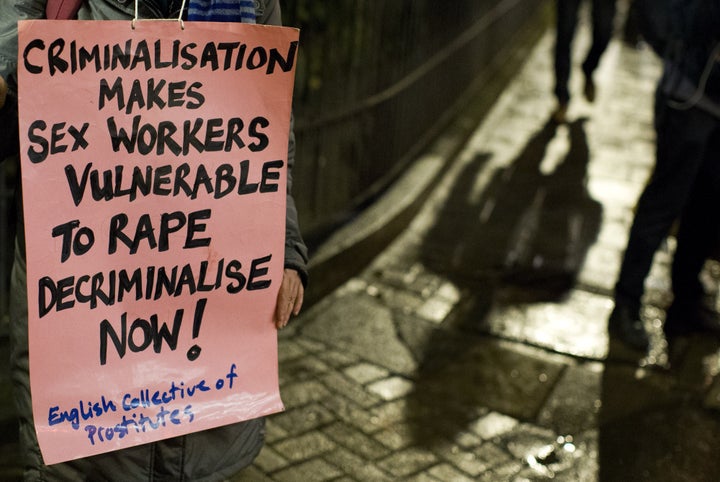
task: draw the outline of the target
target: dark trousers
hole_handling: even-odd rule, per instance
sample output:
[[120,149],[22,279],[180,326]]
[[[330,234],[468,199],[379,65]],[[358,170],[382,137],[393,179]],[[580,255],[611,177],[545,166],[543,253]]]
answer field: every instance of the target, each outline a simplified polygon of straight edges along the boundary
[[[575,33],[578,17],[578,11],[582,0],[557,0],[556,5],[557,9],[556,13],[557,31],[554,59],[555,63],[555,76],[556,82],[554,92],[559,102],[567,103],[570,97],[568,87],[568,82],[570,77],[572,44]],[[616,0],[592,0],[592,45],[582,65],[582,69],[586,76],[591,76],[598,65],[601,57],[611,38],[613,30],[613,22],[616,10]]]
[[677,247],[672,264],[672,286],[675,299],[695,302],[704,294],[699,276],[706,260],[714,251],[720,238],[720,120],[696,107],[681,110],[670,107],[664,94],[658,93],[656,97],[655,118],[657,137],[657,154],[655,170],[639,200],[616,288],[616,301],[639,305],[644,289],[644,282],[649,272],[656,251],[676,220],[680,220],[677,238]]

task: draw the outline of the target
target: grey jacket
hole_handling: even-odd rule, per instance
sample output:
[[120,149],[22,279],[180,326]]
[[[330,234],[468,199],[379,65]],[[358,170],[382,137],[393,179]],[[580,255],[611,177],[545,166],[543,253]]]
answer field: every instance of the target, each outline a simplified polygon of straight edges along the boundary
[[[26,273],[21,230],[11,284],[11,364],[14,393],[19,417],[21,450],[25,460],[25,480],[70,481],[209,481],[224,480],[252,462],[261,449],[264,439],[264,420],[261,418],[145,445],[51,466],[44,466],[38,447],[32,420],[28,367],[27,330]],[[11,89],[16,91],[17,43],[17,20],[44,18],[45,0],[2,0],[0,4],[0,73],[7,79]],[[305,283],[306,278],[307,251],[300,235],[294,201],[290,193],[292,179],[290,174],[294,161],[294,138],[291,131],[288,164],[288,184],[285,259],[285,266],[297,270]],[[79,19],[130,19],[134,17],[134,0],[86,0],[78,13]],[[280,8],[277,0],[260,0],[255,2],[258,23],[280,25]],[[138,18],[159,18],[161,14],[159,4],[154,0],[141,0]],[[180,0],[169,0],[173,17],[179,14]]]

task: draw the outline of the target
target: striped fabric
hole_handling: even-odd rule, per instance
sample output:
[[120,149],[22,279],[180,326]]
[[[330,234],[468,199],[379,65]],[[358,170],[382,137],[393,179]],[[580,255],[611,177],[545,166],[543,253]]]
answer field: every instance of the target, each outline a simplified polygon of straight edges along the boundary
[[256,23],[255,6],[255,0],[190,0],[188,10],[188,20],[193,21],[241,22],[244,23]]

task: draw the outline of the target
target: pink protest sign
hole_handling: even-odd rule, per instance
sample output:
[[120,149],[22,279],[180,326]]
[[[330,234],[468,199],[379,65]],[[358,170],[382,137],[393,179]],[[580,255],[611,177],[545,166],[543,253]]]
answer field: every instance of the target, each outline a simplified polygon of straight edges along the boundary
[[22,173],[27,251],[30,369],[34,418],[44,461],[51,464],[229,424],[283,410],[278,389],[277,339],[272,317],[283,270],[288,140],[298,30],[288,28],[222,23],[143,21],[132,27],[130,21],[22,21],[19,26],[19,84]]

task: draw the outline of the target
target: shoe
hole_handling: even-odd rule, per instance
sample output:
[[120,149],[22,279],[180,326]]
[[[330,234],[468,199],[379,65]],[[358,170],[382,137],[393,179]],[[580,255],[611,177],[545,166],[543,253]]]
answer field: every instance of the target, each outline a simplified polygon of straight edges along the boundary
[[714,310],[705,305],[700,299],[693,301],[674,301],[667,311],[665,324],[663,328],[666,338],[680,337],[695,334],[713,334],[720,335],[720,315]]
[[558,124],[562,124],[567,122],[567,114],[568,104],[565,102],[559,102],[556,108],[552,114],[552,120]]
[[647,351],[649,347],[649,338],[641,320],[639,314],[639,309],[621,303],[617,303],[611,314],[609,320],[609,332],[611,336],[618,339],[626,345],[638,351]]
[[593,80],[590,75],[586,75],[585,78],[584,91],[584,95],[588,102],[593,103],[596,97],[596,88]]

